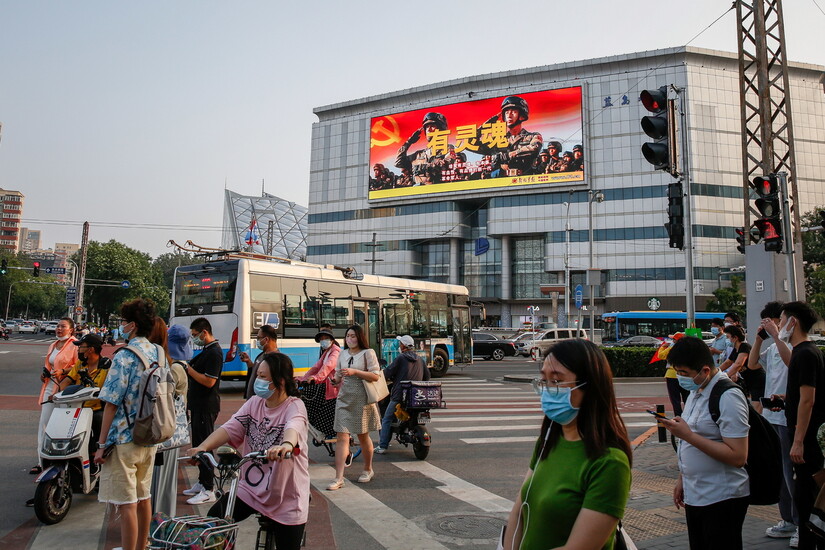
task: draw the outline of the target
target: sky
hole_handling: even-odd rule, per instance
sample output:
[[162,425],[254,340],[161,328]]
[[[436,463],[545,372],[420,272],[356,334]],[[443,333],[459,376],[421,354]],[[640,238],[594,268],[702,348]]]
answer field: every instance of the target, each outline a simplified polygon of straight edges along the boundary
[[[89,221],[91,240],[115,239],[154,256],[167,252],[168,239],[219,247],[225,187],[240,193],[258,194],[264,181],[266,192],[303,205],[308,205],[311,134],[315,107],[473,75],[685,45],[735,52],[737,28],[730,0],[696,0],[688,3],[632,0],[522,1],[515,3],[488,0],[395,2],[367,0],[352,2],[315,1],[309,2],[177,0],[144,0],[139,2],[0,0],[0,187],[25,193],[23,226],[42,230],[42,246],[49,249],[56,242],[80,242],[83,221]],[[825,0],[784,0],[786,50],[790,60],[825,65]]]

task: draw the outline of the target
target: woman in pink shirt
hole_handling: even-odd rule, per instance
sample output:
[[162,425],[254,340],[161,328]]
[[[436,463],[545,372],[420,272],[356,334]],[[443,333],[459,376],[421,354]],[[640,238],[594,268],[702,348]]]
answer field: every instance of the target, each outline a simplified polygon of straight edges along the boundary
[[[307,452],[294,453],[291,460],[283,460],[285,454],[299,448],[307,449],[307,415],[293,376],[293,365],[288,356],[280,353],[267,353],[258,368],[254,385],[255,395],[245,402],[229,421],[217,429],[199,446],[191,449],[191,454],[208,451],[228,443],[244,454],[256,451],[267,451],[269,461],[265,463],[249,462],[241,470],[234,516],[234,520],[242,521],[254,513],[260,513],[275,522],[274,534],[278,550],[299,550],[308,514],[310,483]],[[228,497],[226,493],[208,512],[209,516],[224,517]]]
[[298,381],[307,384],[302,389],[302,398],[307,408],[309,421],[313,428],[321,432],[325,439],[333,439],[336,435],[333,426],[335,412],[336,400],[340,388],[332,384],[341,348],[330,329],[322,328],[315,337],[321,348],[319,359]]

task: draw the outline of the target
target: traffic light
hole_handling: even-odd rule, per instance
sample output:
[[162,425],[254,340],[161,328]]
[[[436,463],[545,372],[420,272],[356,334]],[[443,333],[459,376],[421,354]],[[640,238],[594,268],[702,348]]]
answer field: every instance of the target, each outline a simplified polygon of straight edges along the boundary
[[663,86],[656,90],[645,90],[641,92],[640,99],[644,107],[654,115],[644,116],[641,120],[641,127],[645,134],[655,141],[644,143],[641,149],[645,159],[658,170],[663,170],[677,177],[676,162],[675,139],[674,103],[667,98],[667,86]]
[[684,214],[683,191],[682,184],[677,182],[668,185],[668,205],[667,209],[668,217],[668,221],[665,226],[669,239],[669,247],[684,250],[684,237],[685,233],[684,220]]
[[2,263],[0,265],[0,275],[4,275],[7,273],[8,267],[8,262],[6,259],[2,259]]
[[761,216],[754,223],[764,244],[766,251],[781,252],[783,247],[780,195],[778,181],[775,173],[767,176],[754,178],[752,185],[758,197],[754,203]]
[[35,261],[34,263],[33,261],[33,277],[39,277],[40,269],[40,265],[41,265],[39,261]]
[[735,228],[736,240],[738,244],[737,249],[740,253],[744,254],[745,252],[746,243],[748,238],[745,231],[745,227],[738,227],[740,228]]

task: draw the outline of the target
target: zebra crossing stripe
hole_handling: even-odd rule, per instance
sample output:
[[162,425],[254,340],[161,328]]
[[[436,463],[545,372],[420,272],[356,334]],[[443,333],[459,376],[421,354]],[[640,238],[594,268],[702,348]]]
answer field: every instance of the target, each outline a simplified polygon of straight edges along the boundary
[[511,443],[534,442],[536,441],[536,434],[531,436],[518,436],[506,437],[484,438],[464,438],[459,440],[468,444],[480,444],[503,443]]

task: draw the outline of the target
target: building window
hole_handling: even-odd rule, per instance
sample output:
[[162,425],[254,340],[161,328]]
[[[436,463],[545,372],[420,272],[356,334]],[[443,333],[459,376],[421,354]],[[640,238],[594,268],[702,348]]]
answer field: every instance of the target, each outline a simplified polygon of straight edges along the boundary
[[435,282],[445,283],[449,283],[450,253],[450,245],[449,241],[442,241],[440,242],[431,242],[423,244],[421,248],[422,256],[422,275],[424,279]]
[[548,273],[544,270],[545,243],[542,237],[512,238],[512,299],[520,299],[541,298],[541,293],[539,289],[539,284],[547,284],[555,282],[556,275]]
[[[500,297],[501,263],[501,240],[487,237],[487,209],[480,209],[468,218],[468,223],[471,227],[471,239],[464,241],[462,247],[461,283],[468,288],[470,296],[482,298],[487,297]],[[476,256],[475,252],[476,240],[480,238],[486,238],[489,243],[489,249],[483,254]]]

